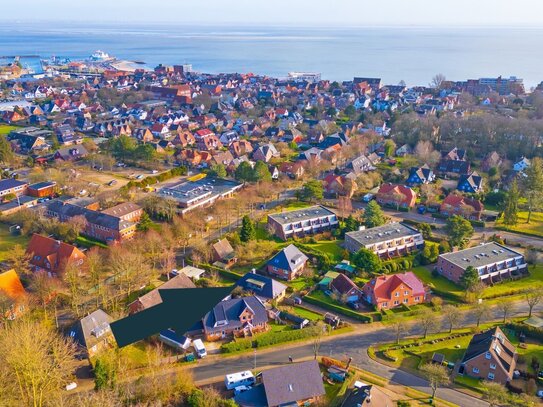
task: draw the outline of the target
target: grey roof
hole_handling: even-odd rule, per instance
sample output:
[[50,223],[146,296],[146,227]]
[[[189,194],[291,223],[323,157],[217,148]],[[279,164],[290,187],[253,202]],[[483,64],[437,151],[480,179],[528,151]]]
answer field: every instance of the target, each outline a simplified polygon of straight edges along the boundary
[[268,215],[270,218],[281,224],[289,224],[293,222],[299,222],[307,220],[314,219],[326,216],[335,215],[335,213],[328,209],[322,206],[318,205],[311,207],[285,212]]
[[13,179],[9,178],[11,179],[4,179],[0,180],[0,191],[2,191],[18,187],[23,186],[27,184],[26,182],[15,180],[17,179]]
[[103,214],[107,214],[116,217],[121,217],[133,212],[140,210],[141,208],[140,206],[134,203],[130,202],[124,202],[113,207],[106,209],[102,211]]
[[96,211],[68,203],[55,200],[49,202],[46,206],[47,210],[59,214],[62,219],[62,217],[71,218],[77,216],[84,216],[88,223],[102,226],[117,231],[123,230],[133,225],[132,222],[121,220],[120,218]]
[[271,278],[257,274],[251,273],[247,273],[237,281],[236,285],[242,287],[243,289],[252,291],[256,296],[268,299],[274,299],[286,290],[287,286]]
[[229,193],[234,191],[242,186],[242,184],[235,181],[219,178],[207,177],[193,182],[189,181],[180,183],[172,186],[161,188],[160,193],[161,195],[172,198],[187,205],[205,198]]
[[268,370],[262,372],[262,383],[264,387],[268,406],[278,406],[323,395],[325,392],[322,378],[318,363],[316,360],[311,361],[291,364]]
[[490,242],[481,245],[451,253],[441,254],[440,257],[462,268],[466,268],[469,266],[476,268],[503,261],[514,258],[522,257],[522,254],[507,247],[494,242]]
[[302,253],[295,245],[291,244],[279,252],[273,257],[273,258],[269,260],[268,264],[274,267],[276,267],[284,270],[288,270],[292,271],[297,268],[299,264],[304,263],[309,259],[304,253]]
[[419,231],[403,223],[393,222],[385,225],[363,230],[350,232],[346,233],[346,236],[358,242],[364,246],[371,245],[380,242],[402,237],[410,236],[419,234]]
[[163,302],[160,294],[160,290],[171,289],[191,289],[196,287],[190,278],[184,274],[181,273],[176,276],[172,278],[168,281],[147,293],[135,300],[140,303],[142,307],[146,309],[154,306],[159,304]]
[[[240,321],[239,315],[248,307],[253,312],[254,316],[252,321],[253,325],[267,322],[268,318],[266,309],[260,300],[254,296],[250,296],[248,297],[244,297],[222,301],[214,307],[212,311],[208,312],[203,318],[203,322],[206,332],[212,333],[227,330],[232,330],[236,328],[242,328],[245,322]],[[219,321],[226,321],[228,324],[215,327],[215,323]]]
[[97,343],[103,340],[103,335],[111,335],[110,324],[114,319],[100,308],[87,316],[78,321],[70,333],[70,335],[78,344],[87,349],[89,349]]

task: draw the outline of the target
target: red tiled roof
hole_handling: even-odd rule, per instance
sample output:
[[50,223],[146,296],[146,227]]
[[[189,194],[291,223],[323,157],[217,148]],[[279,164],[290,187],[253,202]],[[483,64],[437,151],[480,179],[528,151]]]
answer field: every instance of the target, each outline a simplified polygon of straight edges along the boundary
[[[31,239],[27,247],[27,253],[33,255],[30,261],[33,265],[56,272],[65,265],[65,263],[71,260],[84,260],[86,258],[85,254],[75,247],[67,243],[44,236],[38,234],[34,234]],[[49,263],[50,267],[46,267],[46,259]]]
[[25,296],[26,292],[16,272],[13,269],[0,273],[0,290],[13,300],[18,300]]
[[392,294],[396,289],[396,288],[402,284],[406,285],[412,289],[412,295],[423,295],[425,291],[423,283],[417,278],[413,272],[408,272],[401,274],[396,274],[379,276],[367,283],[367,286],[372,287],[375,298],[376,301],[385,300],[392,300]]

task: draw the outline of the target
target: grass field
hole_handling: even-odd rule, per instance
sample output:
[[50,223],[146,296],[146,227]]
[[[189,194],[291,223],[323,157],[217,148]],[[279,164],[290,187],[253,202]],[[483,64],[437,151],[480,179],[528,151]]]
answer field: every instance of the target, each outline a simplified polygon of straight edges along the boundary
[[9,134],[12,130],[14,130],[18,128],[17,126],[12,126],[8,125],[0,124],[0,135],[5,135]]
[[417,277],[426,284],[440,291],[447,292],[460,298],[462,298],[464,291],[461,287],[441,276],[434,277],[429,269],[420,265],[419,267],[414,267],[412,270]]
[[501,220],[497,222],[497,226],[503,227],[506,230],[513,232],[525,233],[530,234],[537,236],[543,237],[543,212],[533,212],[531,218],[530,223],[527,223],[528,212],[518,212],[518,221],[517,225],[513,226],[507,226],[503,224]]
[[6,253],[12,247],[17,244],[22,245],[20,246],[26,247],[27,243],[28,243],[29,239],[28,237],[23,235],[19,236],[13,236],[9,231],[9,226],[5,224],[0,224],[0,261],[4,261]]
[[293,313],[303,318],[305,318],[311,321],[316,321],[324,319],[322,315],[312,311],[302,308],[298,307],[294,307],[291,311]]
[[311,244],[307,244],[307,246],[320,251],[329,255],[332,260],[339,262],[343,260],[343,255],[344,249],[339,245],[344,241],[340,240],[323,240],[316,243]]

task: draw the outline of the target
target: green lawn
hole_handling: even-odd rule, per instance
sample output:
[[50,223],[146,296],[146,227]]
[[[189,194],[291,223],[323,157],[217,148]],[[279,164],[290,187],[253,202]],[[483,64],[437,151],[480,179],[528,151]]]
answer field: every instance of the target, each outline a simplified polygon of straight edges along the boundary
[[305,318],[311,321],[315,321],[322,320],[323,316],[322,315],[312,311],[303,308],[297,307],[293,307],[293,309],[289,311],[303,318]]
[[143,367],[147,365],[148,360],[147,355],[145,349],[145,342],[140,342],[123,347],[121,350],[122,355],[123,355],[131,366],[133,368]]
[[543,289],[543,264],[538,264],[534,266],[529,266],[530,275],[527,277],[512,281],[506,281],[485,289],[483,294],[483,298],[491,298],[499,296],[509,295],[521,293],[529,289],[534,288]]
[[290,325],[282,325],[274,323],[272,323],[270,324],[271,330],[270,332],[281,332],[289,330],[293,330],[292,329]]
[[13,236],[9,231],[9,226],[5,224],[0,224],[0,261],[3,261],[5,258],[6,252],[15,245],[18,244],[26,248],[29,240],[27,236],[23,235],[17,236]]
[[530,223],[525,223],[527,222],[528,212],[518,212],[518,221],[517,225],[513,226],[507,226],[503,225],[502,220],[497,221],[497,226],[503,227],[505,229],[514,232],[525,233],[543,237],[543,212],[533,212],[532,214]]
[[0,124],[0,135],[5,135],[9,134],[12,130],[14,130],[18,128],[18,126],[12,126],[8,125]]
[[324,240],[322,241],[318,241],[317,243],[307,244],[307,246],[322,252],[328,254],[333,261],[339,262],[344,259],[343,255],[344,249],[339,245],[344,241],[340,240]]
[[308,281],[304,278],[297,278],[299,279],[295,279],[287,283],[290,287],[291,287],[296,291],[300,291],[308,287],[310,285],[306,282]]
[[326,295],[323,291],[319,290],[314,290],[316,291],[311,292],[311,297],[315,298],[323,302],[330,304],[339,306],[344,307],[343,305],[338,302],[334,301],[330,296]]
[[459,298],[459,299],[463,297],[464,291],[461,287],[449,280],[441,276],[434,277],[429,269],[423,266],[415,267],[412,270],[417,277],[426,284],[438,291],[446,292],[451,294]]

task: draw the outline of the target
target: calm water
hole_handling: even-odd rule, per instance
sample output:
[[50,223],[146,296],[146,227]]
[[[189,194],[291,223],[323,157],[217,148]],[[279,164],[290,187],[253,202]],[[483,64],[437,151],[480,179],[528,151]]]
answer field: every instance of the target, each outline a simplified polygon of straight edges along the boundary
[[119,58],[145,61],[150,67],[158,64],[193,63],[194,69],[206,72],[250,72],[285,77],[288,71],[320,71],[325,79],[347,80],[357,76],[381,76],[386,83],[394,84],[404,79],[408,85],[427,84],[435,73],[444,73],[448,79],[457,80],[487,76],[512,75],[524,78],[526,84],[532,86],[543,80],[543,28],[457,28],[318,28],[240,27],[149,26],[63,25],[47,23],[23,24],[0,24],[0,55],[37,54],[43,57],[54,55],[75,59],[88,57],[94,50],[101,49]]

